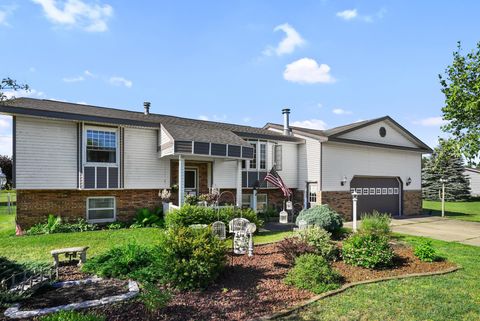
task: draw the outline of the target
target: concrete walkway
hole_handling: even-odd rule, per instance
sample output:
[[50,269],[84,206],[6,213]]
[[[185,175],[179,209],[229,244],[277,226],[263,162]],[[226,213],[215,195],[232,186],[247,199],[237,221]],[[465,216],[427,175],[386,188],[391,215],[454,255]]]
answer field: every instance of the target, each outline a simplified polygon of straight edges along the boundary
[[[469,245],[480,246],[480,222],[469,222],[445,218],[428,216],[428,217],[405,218],[392,220],[392,228],[393,232],[418,236],[422,236],[447,241],[454,241]],[[352,227],[352,222],[346,222],[345,227]]]

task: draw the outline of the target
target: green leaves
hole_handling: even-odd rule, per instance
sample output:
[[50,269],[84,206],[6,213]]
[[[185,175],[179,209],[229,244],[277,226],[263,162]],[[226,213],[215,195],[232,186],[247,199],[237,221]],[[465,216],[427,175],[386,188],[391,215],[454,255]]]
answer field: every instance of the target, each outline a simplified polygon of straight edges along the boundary
[[457,156],[461,154],[471,163],[476,163],[480,154],[480,41],[475,49],[463,56],[461,52],[462,48],[460,42],[458,42],[457,49],[453,54],[453,63],[445,69],[445,75],[439,75],[440,83],[442,87],[441,91],[445,96],[445,104],[442,110],[444,119],[450,122],[442,127],[443,130],[452,134],[455,139],[453,142],[457,147],[451,150],[457,153]]

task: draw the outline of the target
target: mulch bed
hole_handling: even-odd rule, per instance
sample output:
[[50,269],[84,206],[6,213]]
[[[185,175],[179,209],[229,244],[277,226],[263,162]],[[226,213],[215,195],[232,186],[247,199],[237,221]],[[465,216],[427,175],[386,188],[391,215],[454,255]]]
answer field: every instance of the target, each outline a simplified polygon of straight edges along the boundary
[[[313,293],[288,286],[283,283],[283,279],[290,267],[278,251],[275,244],[255,246],[255,255],[251,259],[247,256],[233,256],[233,266],[229,265],[216,283],[203,291],[183,292],[176,292],[167,307],[154,313],[148,312],[142,304],[133,300],[120,304],[99,307],[90,310],[106,316],[108,321],[140,320],[247,320],[274,313],[299,304],[313,297]],[[346,283],[417,273],[441,271],[456,265],[447,261],[428,263],[420,261],[414,256],[411,248],[403,244],[392,243],[396,254],[395,267],[381,270],[371,270],[347,265],[341,261],[333,262],[333,267],[341,273]],[[75,264],[60,268],[60,278],[64,280],[73,278],[82,279],[88,277],[79,271]],[[107,286],[103,289],[97,285],[91,290],[97,294],[101,292],[101,296],[115,295],[115,289],[118,283],[112,283],[112,287]],[[62,293],[66,297],[75,297],[75,301],[83,300],[89,297],[76,293]],[[34,299],[40,306],[43,295],[35,295]],[[232,262],[229,255],[229,264]]]
[[21,302],[21,310],[31,310],[49,307],[53,307],[73,303],[77,303],[89,300],[94,300],[109,296],[123,294],[128,292],[128,281],[108,279],[89,284],[75,285],[66,287],[56,288],[48,286],[42,288],[33,296]]

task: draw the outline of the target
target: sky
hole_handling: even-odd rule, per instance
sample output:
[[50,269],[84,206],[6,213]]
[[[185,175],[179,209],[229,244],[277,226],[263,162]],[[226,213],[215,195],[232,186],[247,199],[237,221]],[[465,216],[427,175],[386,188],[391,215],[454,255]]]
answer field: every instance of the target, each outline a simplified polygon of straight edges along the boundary
[[[478,16],[480,1],[351,1],[347,0],[285,1],[277,0],[197,1],[59,0],[0,0],[0,38],[2,43],[0,77],[10,77],[30,86],[32,91],[14,95],[59,100],[139,111],[143,110],[143,101],[151,101],[151,112],[256,126],[262,126],[268,122],[282,122],[281,108],[292,108],[291,119],[293,125],[323,129],[363,120],[389,115],[433,148],[442,132],[441,108],[444,102],[438,77],[451,62],[457,41],[461,41],[466,51],[470,51],[480,39]],[[11,118],[0,115],[0,154],[11,154]]]

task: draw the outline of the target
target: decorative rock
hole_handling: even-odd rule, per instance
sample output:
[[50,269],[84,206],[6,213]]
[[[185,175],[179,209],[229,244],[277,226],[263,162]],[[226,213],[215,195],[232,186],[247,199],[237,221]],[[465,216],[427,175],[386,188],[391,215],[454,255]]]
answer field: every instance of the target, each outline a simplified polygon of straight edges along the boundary
[[[95,300],[91,300],[54,307],[40,309],[27,311],[20,311],[20,304],[16,304],[4,311],[4,315],[9,318],[14,319],[18,319],[29,318],[65,310],[75,310],[89,308],[127,300],[136,296],[139,292],[139,288],[137,282],[129,279],[128,288],[128,292],[124,294],[106,297]],[[53,286],[58,288],[61,287],[95,283],[103,279],[96,277],[93,278],[76,281],[69,281],[54,283]]]

